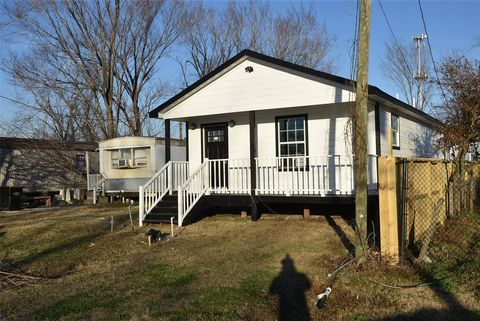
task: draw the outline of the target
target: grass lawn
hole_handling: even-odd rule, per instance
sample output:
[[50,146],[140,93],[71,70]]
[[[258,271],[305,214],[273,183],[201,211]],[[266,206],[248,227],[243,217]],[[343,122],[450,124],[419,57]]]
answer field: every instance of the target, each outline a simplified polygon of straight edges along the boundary
[[[395,289],[379,286],[371,281],[389,284],[412,284],[425,282],[426,276],[408,267],[396,267],[370,260],[360,266],[354,263],[341,272],[334,286],[326,308],[319,310],[315,307],[315,295],[323,291],[329,281],[327,274],[335,269],[348,253],[345,247],[353,238],[353,231],[341,217],[312,216],[308,221],[299,216],[287,216],[265,215],[257,222],[230,215],[217,215],[175,231],[180,232],[175,238],[148,246],[145,232],[152,226],[167,234],[171,228],[167,225],[151,226],[131,231],[125,205],[106,205],[0,213],[0,270],[14,271],[42,277],[20,287],[4,281],[0,285],[0,320],[280,320],[480,320],[480,296],[469,283],[451,278],[434,285],[406,289]],[[110,219],[112,215],[116,223],[114,233],[110,232]],[[340,240],[343,232],[348,239]]]

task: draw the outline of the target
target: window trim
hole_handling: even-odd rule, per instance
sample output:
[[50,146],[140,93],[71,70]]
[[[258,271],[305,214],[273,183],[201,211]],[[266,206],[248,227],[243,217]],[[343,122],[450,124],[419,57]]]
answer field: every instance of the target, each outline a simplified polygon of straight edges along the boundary
[[[309,170],[309,145],[308,124],[308,113],[302,114],[283,115],[275,116],[275,131],[276,153],[276,158],[285,157],[287,156],[280,156],[279,125],[279,120],[287,118],[293,118],[304,117],[304,139],[305,149],[304,147],[305,152],[306,162],[303,166],[299,167],[291,167],[288,171],[299,171]],[[280,171],[287,171],[283,168],[278,163],[277,168]]]
[[[398,150],[400,149],[400,117],[399,115],[394,113],[390,113],[390,126],[392,130],[392,148]],[[392,125],[393,123],[392,119],[395,118],[393,117],[397,118],[397,124],[398,128],[397,128],[396,132],[398,139],[398,143],[395,143],[393,137],[394,130]]]
[[[111,168],[113,169],[117,169],[140,168],[144,168],[148,166],[148,161],[147,163],[148,156],[135,158],[134,155],[136,154],[134,153],[135,149],[151,149],[151,147],[127,147],[125,148],[121,148],[109,149],[111,162],[110,160]],[[128,161],[128,166],[126,167],[119,167],[118,161],[121,159],[127,159]],[[129,149],[130,151],[130,158],[126,158],[122,157],[122,150],[127,150]],[[146,164],[142,165],[136,165],[136,159],[141,160],[139,159],[144,159]],[[113,152],[115,151],[119,152],[120,156],[120,158],[114,158],[113,156]],[[117,164],[115,166],[115,160]],[[131,166],[130,164],[131,161]]]
[[[76,172],[79,173],[86,173],[86,155],[84,154],[80,154],[76,153],[74,159],[74,167]],[[79,160],[81,157],[83,164],[82,162],[83,167],[81,168],[79,168]]]

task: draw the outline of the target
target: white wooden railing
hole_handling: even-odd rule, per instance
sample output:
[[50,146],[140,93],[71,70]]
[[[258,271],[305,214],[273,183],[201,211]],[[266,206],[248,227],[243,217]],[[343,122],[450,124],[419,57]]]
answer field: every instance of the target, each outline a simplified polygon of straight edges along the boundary
[[103,173],[100,174],[95,174],[100,176],[95,178],[97,178],[94,184],[92,184],[93,204],[97,204],[98,202],[97,192],[101,192],[104,197],[105,191],[105,182],[107,178]]
[[[353,156],[329,155],[322,157],[310,157],[306,156],[265,158],[256,158],[255,162],[256,170],[256,195],[263,195],[350,195],[354,193],[353,167]],[[178,225],[182,225],[184,219],[204,194],[250,194],[251,189],[250,174],[250,164],[249,159],[224,159],[210,160],[206,159],[201,165],[182,185],[178,184]],[[368,155],[368,190],[377,190],[377,157],[373,155]]]
[[87,189],[88,191],[92,191],[94,187],[97,183],[98,181],[102,179],[102,175],[100,174],[88,174],[87,185]]
[[168,193],[172,193],[188,179],[188,162],[182,161],[171,161],[166,164],[148,181],[144,185],[139,187],[139,225],[143,226],[143,221],[147,214],[151,212],[161,199]]
[[250,159],[216,159],[214,160],[209,160],[209,173],[210,177],[209,188],[209,193],[222,194],[250,194]]
[[175,191],[177,191],[180,186],[186,182],[189,177],[189,165],[188,161],[173,161],[172,160],[170,168],[169,166],[171,180],[169,192],[171,194]]
[[205,159],[198,169],[193,173],[183,185],[178,188],[178,226],[182,226],[183,221],[185,217],[191,210],[200,199],[207,191],[209,187],[210,178],[209,173],[209,160]]
[[[319,195],[323,196],[327,194],[346,195],[354,193],[353,166],[353,157],[340,155],[329,155],[321,157],[298,156],[292,157],[256,158],[256,194],[259,195]],[[369,163],[369,189],[376,189],[376,174],[376,155],[369,155],[368,159]]]

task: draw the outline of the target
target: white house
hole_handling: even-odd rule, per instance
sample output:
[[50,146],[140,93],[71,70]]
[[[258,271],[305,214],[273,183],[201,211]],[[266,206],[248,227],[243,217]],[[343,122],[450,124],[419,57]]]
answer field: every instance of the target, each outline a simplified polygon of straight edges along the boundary
[[[174,174],[168,175],[168,165],[163,172],[158,172],[150,182],[140,188],[140,221],[160,221],[174,214],[179,226],[201,198],[221,195],[225,197],[252,200],[252,218],[256,220],[255,204],[259,199],[275,197],[288,198],[292,201],[301,199],[304,204],[320,199],[332,201],[354,196],[352,142],[352,128],[349,115],[355,101],[355,90],[353,81],[250,51],[244,50],[209,74],[150,112],[150,117],[164,119],[167,124],[173,120],[187,123],[187,156],[189,171],[188,178],[184,181],[172,182]],[[395,156],[433,157],[438,153],[432,146],[436,119],[391,96],[374,86],[369,86],[368,140],[369,164],[369,188],[372,195],[377,192],[376,157],[387,153],[389,127],[392,127],[392,143]],[[162,199],[167,193],[171,194],[178,189],[178,196],[167,197],[168,202],[176,201],[179,206],[173,211],[162,206]]]
[[137,195],[139,187],[145,184],[159,171],[166,165],[165,161],[166,157],[179,163],[185,168],[184,175],[187,173],[186,152],[185,141],[175,139],[171,139],[166,142],[162,139],[151,137],[128,136],[130,137],[120,137],[99,142],[98,146],[99,154],[99,162],[100,174],[89,175],[91,184],[96,190],[100,190],[109,195],[122,195],[126,196],[130,194]]

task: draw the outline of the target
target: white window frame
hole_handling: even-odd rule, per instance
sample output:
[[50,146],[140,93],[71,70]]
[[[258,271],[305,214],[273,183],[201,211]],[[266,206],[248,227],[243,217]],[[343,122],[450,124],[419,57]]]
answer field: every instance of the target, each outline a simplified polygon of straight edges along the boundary
[[[277,155],[280,159],[278,165],[280,171],[289,170],[303,170],[308,169],[308,159],[304,158],[299,159],[295,159],[295,157],[308,157],[308,118],[307,114],[302,114],[300,115],[296,115],[278,116],[276,119]],[[299,118],[303,119],[303,128],[297,128],[295,123],[294,128],[289,128],[288,125],[290,119],[297,119]],[[290,145],[296,145],[296,151],[295,155],[291,155],[289,152]],[[297,140],[296,131],[303,131],[303,140]],[[293,131],[295,134],[295,139],[290,142],[288,134]],[[303,154],[298,154],[298,145],[303,145]],[[281,136],[281,132],[286,132],[286,141],[282,141]],[[286,128],[282,130],[280,122],[286,120]],[[282,154],[282,146],[287,146],[287,154]]]
[[[135,157],[135,150],[142,149],[149,149],[149,147],[134,147],[130,148],[122,148],[111,150],[110,149],[111,155],[111,165],[113,169],[124,169],[119,167],[119,160],[122,159],[127,159],[129,164],[129,166],[127,167],[134,168],[142,168],[147,166],[147,154],[146,152],[144,157]],[[126,158],[127,157],[123,157],[123,151],[127,151],[128,149],[130,152],[130,157]],[[119,158],[114,158],[113,156],[113,152],[116,151],[119,153]]]
[[[399,148],[400,146],[400,119],[399,115],[398,115],[391,113],[390,126],[391,124],[392,134],[392,147],[396,147]],[[398,120],[396,122],[397,128],[394,128],[394,119]]]

